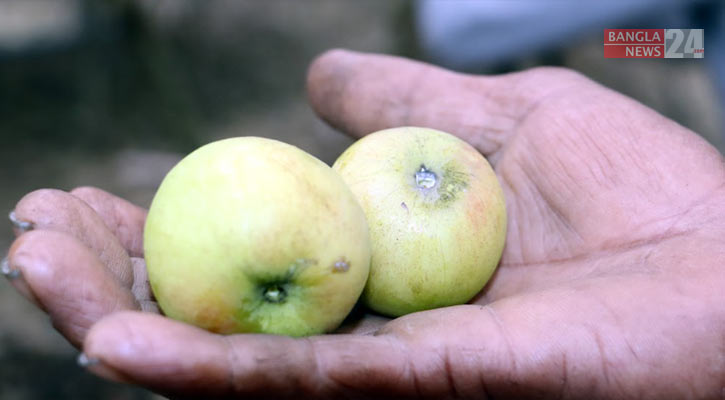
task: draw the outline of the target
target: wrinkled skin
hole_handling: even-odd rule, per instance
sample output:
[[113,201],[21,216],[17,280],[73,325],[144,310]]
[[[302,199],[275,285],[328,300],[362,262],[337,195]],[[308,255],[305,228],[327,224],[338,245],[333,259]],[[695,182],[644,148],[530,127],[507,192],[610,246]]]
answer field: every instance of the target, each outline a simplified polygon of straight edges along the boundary
[[725,392],[725,164],[717,151],[693,133],[640,104],[568,70],[544,68],[495,77],[466,76],[393,57],[332,51],[318,58],[310,68],[308,82],[310,101],[317,113],[335,127],[354,136],[398,125],[428,126],[457,134],[477,147],[491,161],[504,187],[509,215],[507,243],[499,269],[490,284],[470,304],[412,314],[391,321],[368,315],[349,323],[342,334],[295,339],[261,335],[218,336],[157,315],[144,276],[141,240],[145,210],[94,188],[32,192],[17,204],[16,217],[35,226],[18,237],[9,252],[9,267],[21,273],[12,284],[49,313],[57,329],[94,361],[89,370],[110,379],[134,383],[173,396],[207,396],[291,398],[372,398],[397,397],[464,398],[724,398]]

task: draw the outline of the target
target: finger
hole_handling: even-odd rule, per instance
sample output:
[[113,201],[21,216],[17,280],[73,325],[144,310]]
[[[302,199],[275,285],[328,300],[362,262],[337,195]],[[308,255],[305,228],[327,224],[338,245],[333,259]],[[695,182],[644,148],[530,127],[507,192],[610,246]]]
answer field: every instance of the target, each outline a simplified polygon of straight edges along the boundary
[[112,274],[101,262],[96,255],[75,238],[64,233],[45,230],[34,230],[19,237],[10,248],[7,260],[7,268],[15,272],[10,281],[22,294],[48,313],[56,329],[61,333],[75,346],[80,346],[87,331],[95,322],[104,316],[116,311],[138,309],[139,307],[129,290],[122,287]]
[[151,312],[156,314],[160,313],[160,309],[153,294],[148,277],[145,261],[143,258],[132,257],[131,259],[133,267],[134,281],[131,291],[133,294],[135,299],[138,301],[142,311]]
[[333,398],[348,397],[362,389],[371,391],[370,395],[377,394],[394,395],[401,391],[398,378],[405,373],[403,348],[392,340],[371,336],[331,335],[300,339],[267,335],[246,335],[220,336],[163,317],[145,313],[117,313],[102,320],[94,326],[85,341],[83,362],[95,373],[110,379],[144,385],[163,393],[190,396],[243,396],[271,398]]
[[33,230],[34,226],[31,222],[25,221],[18,219],[14,210],[9,213],[8,217],[12,225],[12,228],[15,235],[18,236],[28,231]]
[[118,313],[104,319],[93,327],[84,344],[84,354],[81,361],[95,373],[113,380],[147,386],[162,393],[192,396],[224,396],[284,398],[333,398],[428,397],[433,398],[456,397],[486,397],[485,379],[506,381],[503,372],[512,365],[508,361],[510,351],[489,314],[476,306],[463,306],[415,314],[396,320],[374,336],[330,335],[301,339],[264,335],[218,336],[178,322],[149,314],[131,313]]
[[147,210],[112,194],[97,188],[91,187],[78,187],[69,193],[86,202],[103,220],[105,224],[118,239],[132,257],[143,257],[143,233]]
[[114,314],[98,322],[87,335],[79,362],[96,374],[111,380],[142,385],[168,395],[211,397],[323,399],[344,398],[391,398],[414,397],[442,398],[455,397],[487,398],[487,380],[499,381],[501,389],[511,385],[505,372],[511,365],[507,346],[496,326],[490,322],[490,315],[477,306],[463,306],[410,315],[398,320],[375,336],[329,335],[299,339],[267,335],[245,335],[223,336],[212,334],[191,326],[152,314],[128,312]]
[[299,339],[266,335],[245,335],[219,336],[163,317],[139,313],[116,313],[98,322],[87,336],[80,361],[93,372],[108,379],[146,386],[166,394],[207,397],[216,396],[250,398],[381,398],[416,397],[441,398],[455,397],[486,398],[488,378],[505,389],[508,385],[506,369],[511,367],[510,350],[499,329],[491,320],[491,316],[479,306],[462,306],[414,314],[396,320],[373,336],[345,335],[328,335]]
[[[621,276],[509,298],[488,306],[458,306],[411,314],[388,323],[373,336],[331,335],[298,339],[265,335],[218,336],[159,316],[137,313],[117,313],[102,320],[91,329],[84,343],[84,361],[95,373],[112,379],[144,385],[165,393],[192,396],[239,396],[283,398],[366,398],[389,397],[472,398],[577,397],[584,393],[593,398],[619,398],[624,393],[647,394],[646,398],[681,397],[710,398],[720,394],[724,366],[718,361],[722,318],[701,318],[719,307],[721,296],[691,297],[691,291],[703,290],[703,277],[673,284],[663,276],[630,277]],[[721,281],[709,279],[704,290],[717,294]],[[642,303],[642,298],[657,299]]]
[[[547,95],[573,78],[576,74],[557,69],[540,70],[490,77],[459,74],[426,64],[397,57],[359,53],[334,49],[323,54],[312,63],[308,72],[307,85],[309,100],[314,110],[332,126],[357,137],[382,129],[400,126],[422,126],[443,130],[459,136],[487,155],[500,148],[529,109]],[[544,73],[546,80],[536,78]]]
[[49,189],[41,189],[28,194],[19,201],[14,211],[14,215],[18,220],[30,223],[36,230],[51,230],[66,233],[76,238],[96,254],[98,258],[113,274],[124,287],[130,288],[133,281],[133,273],[130,259],[123,247],[98,214],[82,200],[68,193],[59,190]]

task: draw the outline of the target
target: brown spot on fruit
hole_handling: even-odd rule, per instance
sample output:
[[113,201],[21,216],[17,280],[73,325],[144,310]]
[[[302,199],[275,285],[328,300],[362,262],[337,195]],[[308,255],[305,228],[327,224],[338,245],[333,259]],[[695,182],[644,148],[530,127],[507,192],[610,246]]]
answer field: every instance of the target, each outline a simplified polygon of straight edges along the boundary
[[343,257],[342,256],[339,260],[334,263],[332,268],[334,273],[335,272],[345,272],[349,270],[350,266],[349,262]]

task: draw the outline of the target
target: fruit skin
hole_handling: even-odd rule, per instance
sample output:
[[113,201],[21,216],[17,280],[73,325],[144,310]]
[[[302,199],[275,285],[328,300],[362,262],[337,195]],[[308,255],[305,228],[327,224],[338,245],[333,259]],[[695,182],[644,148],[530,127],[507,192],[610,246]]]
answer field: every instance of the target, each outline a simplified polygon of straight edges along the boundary
[[158,303],[167,316],[219,333],[258,332],[296,336],[316,334],[333,330],[342,322],[359,298],[369,273],[370,255],[369,235],[363,211],[341,178],[326,164],[297,148],[274,140],[254,137],[244,137],[223,140],[207,144],[188,155],[167,174],[153,200],[145,226],[144,244],[149,280]]
[[[482,289],[493,273],[501,257],[506,237],[506,213],[504,195],[493,170],[483,156],[467,143],[452,135],[436,130],[414,127],[401,127],[373,133],[356,142],[341,155],[332,167],[341,175],[358,199],[365,212],[370,230],[373,251],[370,275],[362,297],[367,306],[380,313],[392,316],[467,302]],[[431,188],[430,174],[420,173],[421,166],[436,175],[436,182]]]

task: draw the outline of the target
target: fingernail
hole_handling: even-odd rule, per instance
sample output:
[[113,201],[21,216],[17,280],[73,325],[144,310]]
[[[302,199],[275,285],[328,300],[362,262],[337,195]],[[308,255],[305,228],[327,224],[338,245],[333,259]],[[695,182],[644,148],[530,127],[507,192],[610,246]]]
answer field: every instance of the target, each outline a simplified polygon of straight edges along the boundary
[[92,373],[103,378],[122,383],[131,383],[130,380],[102,363],[98,358],[91,357],[82,352],[77,358],[77,364],[81,367],[86,369]]
[[8,217],[11,222],[15,228],[19,230],[22,233],[26,232],[33,229],[34,227],[33,223],[31,222],[26,221],[22,221],[17,218],[14,210],[9,213]]
[[96,365],[100,363],[100,359],[92,358],[88,357],[85,353],[81,352],[78,357],[77,360],[78,365],[84,368],[85,368]]
[[20,275],[20,270],[11,268],[7,257],[5,257],[2,261],[0,267],[0,272],[8,279],[15,279],[19,277]]
[[22,275],[23,275],[20,269],[11,267],[7,257],[5,257],[0,264],[0,273],[5,276],[13,287],[24,297],[41,309],[45,311],[45,308],[34,295],[32,291]]

